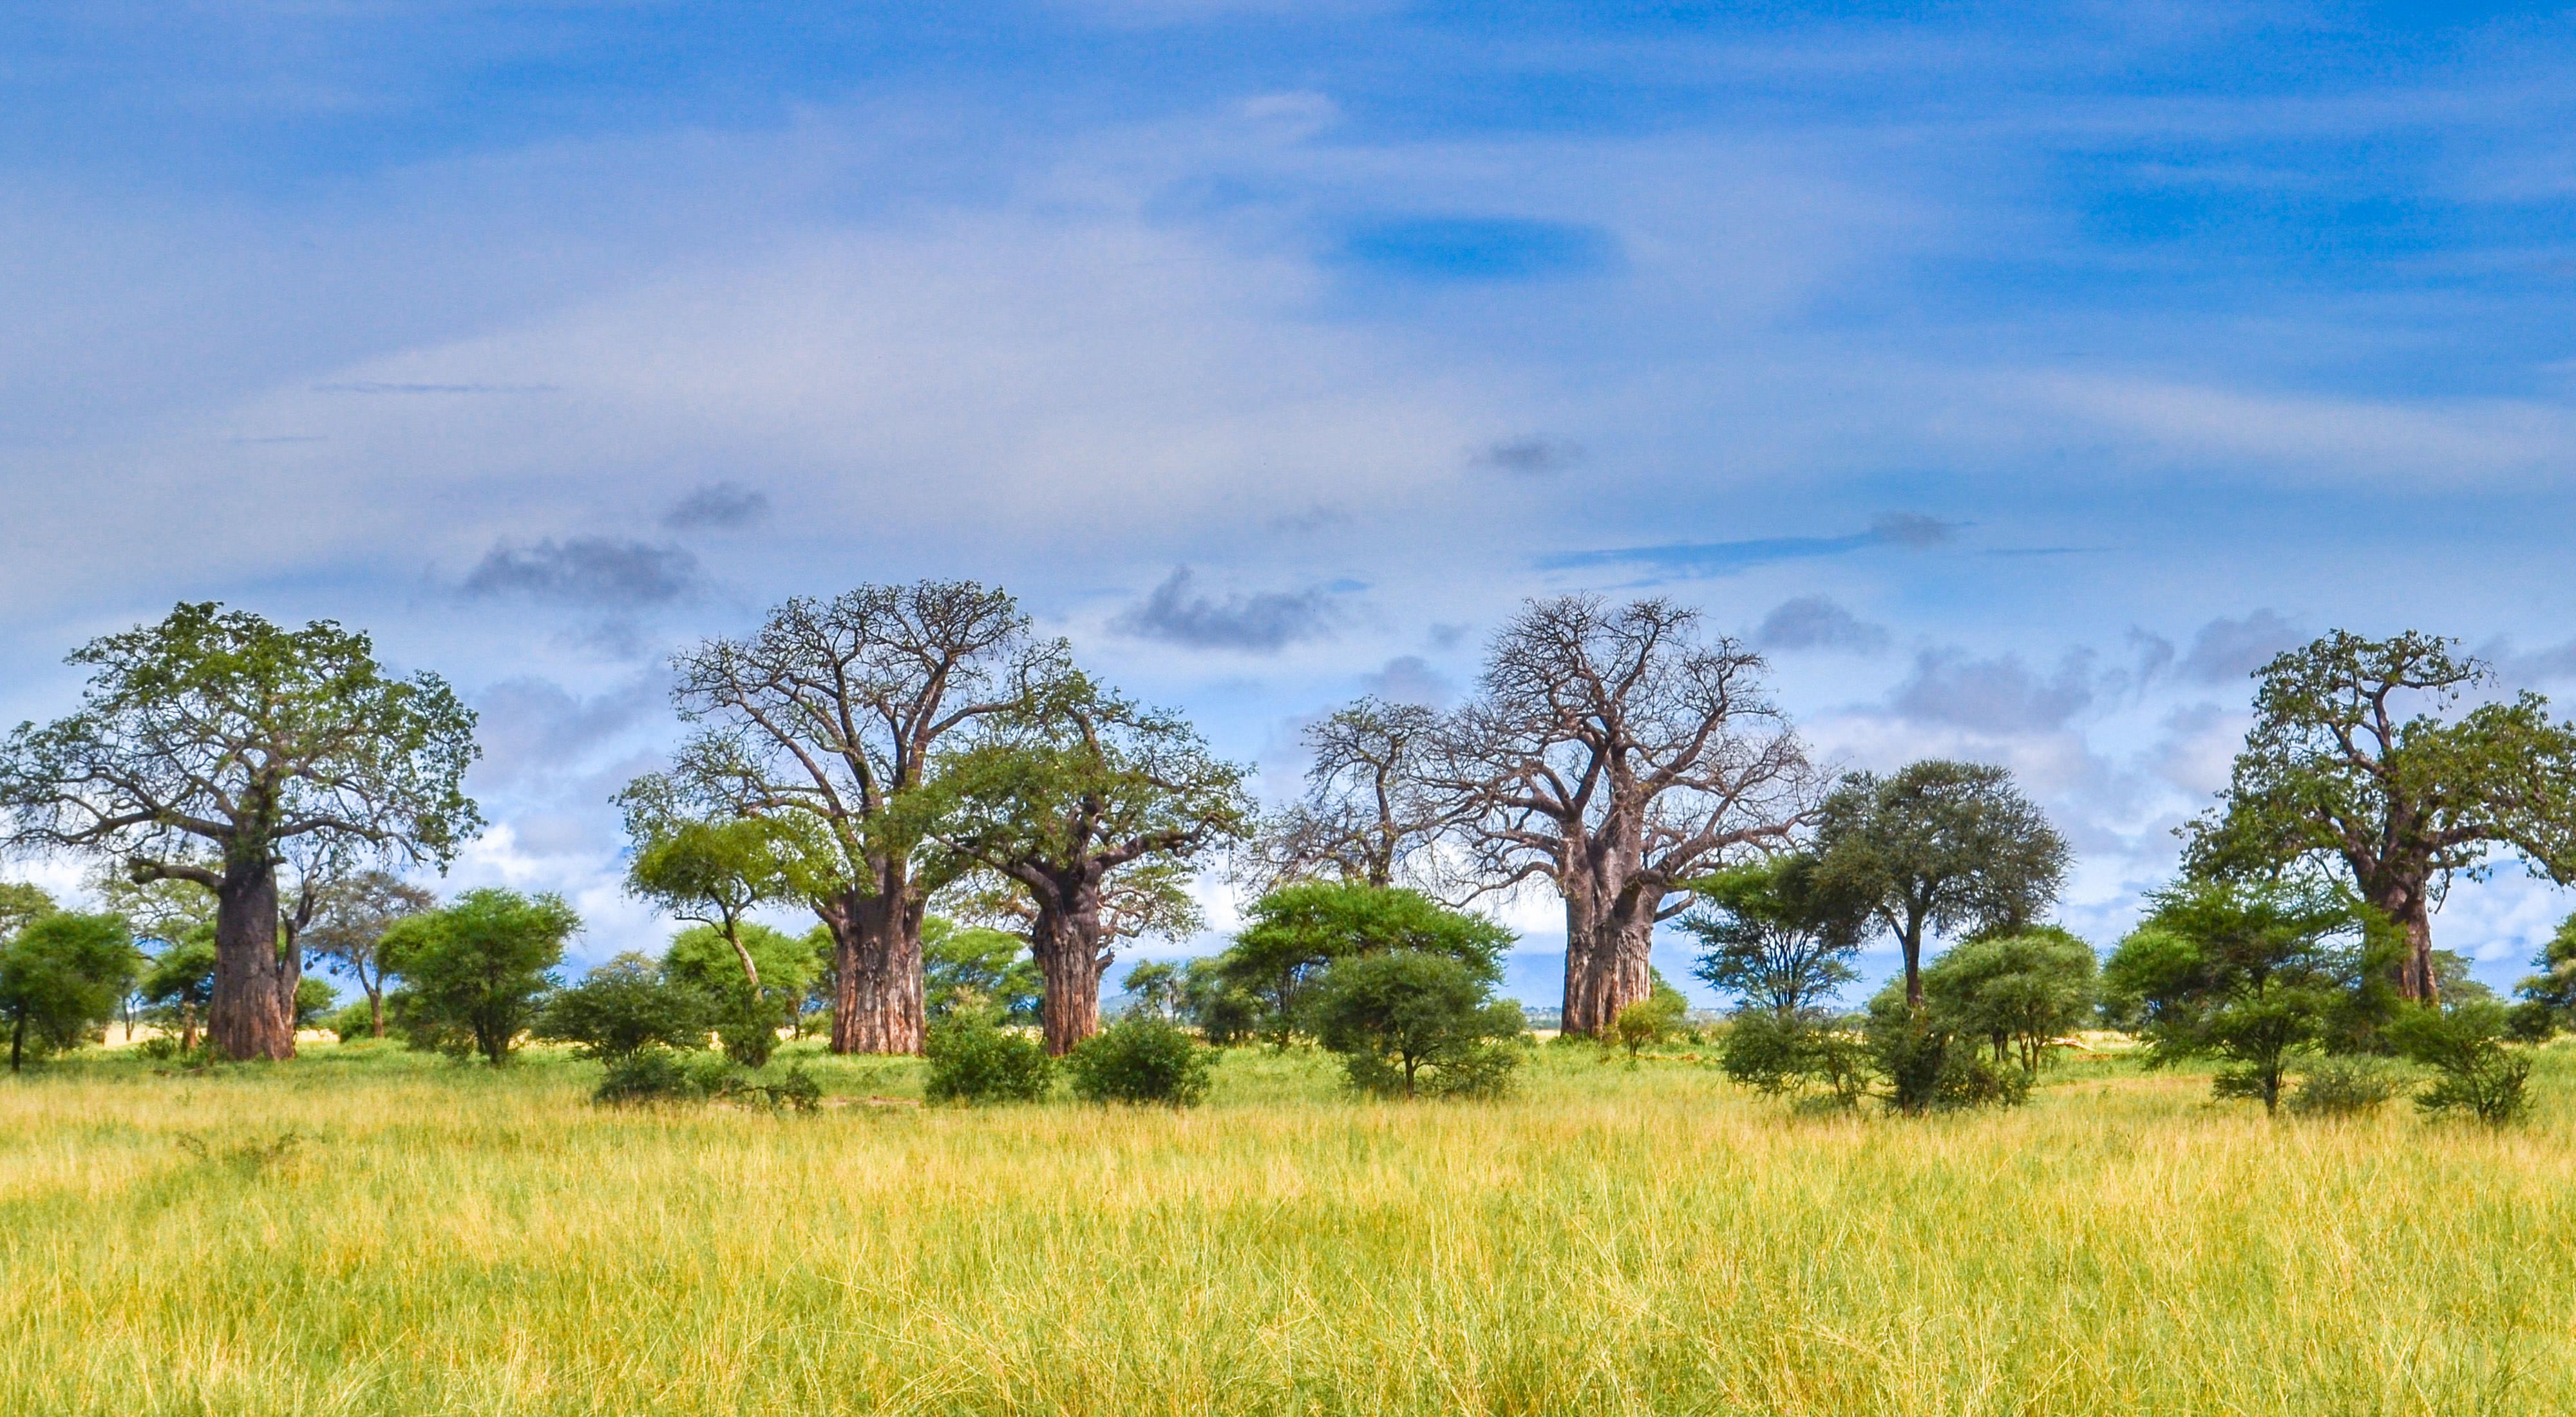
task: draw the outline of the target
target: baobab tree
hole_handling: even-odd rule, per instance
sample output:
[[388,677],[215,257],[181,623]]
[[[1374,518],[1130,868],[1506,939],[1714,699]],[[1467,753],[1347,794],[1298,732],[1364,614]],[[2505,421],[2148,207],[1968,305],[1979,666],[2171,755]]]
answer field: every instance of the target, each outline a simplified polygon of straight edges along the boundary
[[1363,697],[1304,729],[1303,738],[1313,756],[1301,798],[1265,822],[1236,867],[1236,876],[1257,895],[1296,880],[1320,876],[1380,886],[1403,885],[1427,889],[1439,875],[1435,847],[1447,824],[1447,805],[1427,779],[1440,737],[1441,716],[1428,707]]
[[831,934],[835,951],[832,1047],[837,1052],[918,1053],[925,1023],[920,932],[927,896],[943,882],[922,877],[915,858],[929,825],[921,809],[935,754],[947,734],[1022,701],[1029,675],[1062,660],[1061,644],[1032,641],[1026,619],[1008,593],[969,582],[925,581],[907,586],[863,586],[830,600],[795,598],[773,610],[760,631],[745,639],[713,638],[674,657],[674,699],[683,719],[700,726],[678,755],[671,778],[708,807],[710,818],[764,818],[780,826],[775,841],[799,845],[801,855],[785,867]]
[[[299,951],[281,945],[281,928],[309,921],[324,877],[362,859],[443,867],[482,822],[461,784],[472,758],[474,714],[432,673],[397,680],[381,671],[367,637],[322,620],[295,631],[210,602],[181,604],[162,622],[94,640],[68,658],[93,670],[79,712],[44,727],[22,724],[0,749],[0,807],[11,823],[4,841],[21,849],[69,850],[117,860],[130,879],[195,881],[216,895],[215,964],[208,1035],[219,1054],[234,1059],[293,1057]],[[280,870],[295,877],[281,913]]]
[[1189,906],[1179,882],[1206,853],[1248,831],[1255,817],[1239,767],[1214,757],[1195,730],[1176,715],[1141,706],[1070,671],[1044,687],[1010,715],[992,720],[976,745],[946,762],[943,778],[953,806],[940,815],[939,840],[960,860],[1011,882],[1027,897],[1029,945],[1043,979],[1042,1030],[1049,1052],[1060,1054],[1098,1030],[1100,980],[1115,958],[1111,945],[1120,933],[1142,933],[1175,923]]
[[2532,871],[2562,884],[2576,882],[2576,725],[2550,719],[2547,701],[2531,691],[2448,717],[2468,694],[2493,682],[2489,665],[2454,653],[2456,641],[2409,632],[2379,642],[2338,631],[2270,660],[2258,673],[2256,719],[2217,811],[2185,827],[2187,870],[2200,877],[2267,875],[2303,868],[2341,874],[2356,893],[2405,933],[2408,947],[2397,978],[2401,996],[2429,1004],[2439,997],[2429,918],[2454,872],[2478,870],[2498,846],[2516,853]]
[[1583,594],[1530,602],[1494,640],[1476,698],[1449,720],[1434,781],[1447,793],[1462,842],[1489,889],[1545,878],[1563,897],[1568,927],[1562,1026],[1569,1033],[1598,1035],[1624,1007],[1651,994],[1650,945],[1654,924],[1688,908],[1687,881],[1731,858],[1784,843],[1812,804],[1815,774],[1787,721],[1762,693],[1762,659],[1730,639],[1701,637],[1698,611],[1659,598],[1616,606]]

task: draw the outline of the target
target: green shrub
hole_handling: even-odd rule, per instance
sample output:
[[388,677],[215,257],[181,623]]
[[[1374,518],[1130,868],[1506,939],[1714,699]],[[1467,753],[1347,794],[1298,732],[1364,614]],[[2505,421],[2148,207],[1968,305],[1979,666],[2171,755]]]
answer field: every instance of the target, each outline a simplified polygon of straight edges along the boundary
[[2315,1118],[2351,1117],[2372,1113],[2392,1099],[2404,1086],[2404,1078],[2384,1060],[2365,1057],[2327,1057],[2302,1070],[2298,1086],[2286,1102],[2293,1114]]
[[575,1043],[581,1057],[610,1063],[656,1049],[695,1051],[704,1047],[712,1002],[705,991],[672,983],[653,960],[628,953],[592,969],[579,984],[559,991],[546,1001],[536,1020],[536,1036],[544,1040]]
[[1862,1041],[1833,1021],[1806,1015],[1783,1015],[1767,1007],[1740,1010],[1719,1043],[1719,1065],[1731,1080],[1772,1096],[1796,1094],[1818,1109],[1849,1109],[1862,1097],[1870,1073]]
[[320,1023],[319,1027],[332,1032],[342,1044],[373,1038],[373,1015],[368,1001],[362,998],[337,1010]]
[[928,1060],[927,1099],[934,1103],[954,1101],[972,1105],[1008,1101],[1035,1101],[1044,1098],[1053,1083],[1054,1063],[1038,1041],[1020,1030],[1003,1027],[987,1007],[958,1008],[929,1028],[925,1051]]
[[1625,1006],[1615,1015],[1604,1041],[1625,1050],[1630,1067],[1635,1067],[1643,1049],[1679,1036],[1687,1019],[1688,1005],[1686,998],[1656,974],[1650,995]]
[[1185,1030],[1160,1017],[1135,1012],[1078,1045],[1066,1059],[1074,1093],[1085,1101],[1193,1106],[1205,1100],[1214,1060]]
[[1975,1043],[1953,1034],[1933,1011],[1908,1006],[1900,982],[1893,982],[1869,1004],[1865,1033],[1867,1058],[1886,1086],[1885,1098],[1896,1111],[1911,1114],[1992,1106],[2015,1106],[2027,1101],[2033,1074],[2023,1066],[1980,1055]]
[[592,1096],[603,1105],[698,1101],[718,1094],[729,1082],[730,1064],[717,1056],[687,1054],[660,1047],[646,1047],[608,1059],[603,1080]]
[[2418,1107],[2428,1114],[2465,1113],[2494,1126],[2520,1119],[2531,1105],[2526,1086],[2531,1065],[2527,1054],[2506,1047],[2510,1023],[2507,1008],[2492,1000],[2471,999],[2443,1008],[2410,1009],[2401,1014],[2388,1031],[2403,1055],[2434,1070],[2437,1076],[2414,1098]]

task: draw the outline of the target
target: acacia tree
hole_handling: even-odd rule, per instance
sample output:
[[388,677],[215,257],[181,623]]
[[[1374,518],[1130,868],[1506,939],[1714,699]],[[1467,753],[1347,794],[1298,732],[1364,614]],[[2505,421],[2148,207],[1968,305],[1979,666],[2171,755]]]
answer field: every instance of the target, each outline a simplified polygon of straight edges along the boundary
[[756,817],[704,820],[688,815],[682,789],[664,774],[637,778],[619,797],[633,849],[625,883],[630,894],[655,903],[679,918],[710,926],[728,946],[750,990],[756,995],[763,989],[758,962],[742,937],[747,913],[766,900],[801,895],[798,864],[814,854],[782,836],[789,823]]
[[1884,778],[1868,773],[1848,774],[1826,799],[1817,815],[1816,846],[1823,876],[1836,888],[1861,898],[1901,945],[1907,1007],[1922,1007],[1921,960],[1926,933],[1990,933],[2027,926],[2055,900],[2068,866],[2069,848],[2040,809],[2019,792],[2005,767],[1925,759]]
[[1649,946],[1654,924],[1687,908],[1686,882],[1743,848],[1779,842],[1800,824],[1811,801],[1812,772],[1795,734],[1761,691],[1762,659],[1730,639],[1701,639],[1698,611],[1657,598],[1613,608],[1595,596],[1532,600],[1492,644],[1478,696],[1446,725],[1437,776],[1484,888],[1501,890],[1539,877],[1552,881],[1565,903],[1568,946],[1561,1026],[1570,1034],[1600,1035],[1623,1008],[1652,994]]
[[2555,882],[2576,882],[2576,725],[2551,720],[2546,700],[2530,691],[2447,718],[2467,693],[2493,682],[2486,663],[2454,654],[2455,641],[2409,632],[2377,642],[2339,631],[2273,659],[2259,671],[2255,721],[2217,810],[2185,828],[2187,870],[2198,876],[2265,875],[2301,869],[2340,873],[2355,892],[2402,930],[2408,945],[2396,976],[2402,998],[2437,1003],[2440,991],[2429,920],[2454,871],[2476,871],[2500,845]]
[[923,1045],[924,1014],[920,930],[928,894],[945,882],[922,874],[915,857],[930,824],[921,808],[935,753],[945,735],[1021,701],[1023,682],[1062,658],[1060,644],[1031,642],[1025,617],[1007,593],[968,582],[925,581],[909,586],[864,586],[828,601],[800,597],[775,608],[760,631],[745,640],[712,639],[674,657],[676,703],[683,719],[702,726],[680,753],[673,777],[722,815],[770,820],[801,850],[792,872],[834,941],[832,1049],[837,1052],[914,1053]]
[[[1011,881],[1029,902],[1028,939],[1043,979],[1042,1030],[1049,1052],[1060,1055],[1098,1030],[1100,980],[1115,957],[1112,943],[1120,933],[1175,932],[1194,916],[1180,887],[1190,867],[1215,847],[1243,836],[1255,818],[1239,767],[1216,758],[1186,721],[1104,690],[1080,672],[1068,672],[1035,691],[1012,715],[994,720],[983,740],[946,764],[953,811],[944,815],[938,837],[957,858]],[[1124,891],[1128,919],[1117,918],[1121,879],[1147,882],[1148,889]]]
[[1304,729],[1304,741],[1313,755],[1302,798],[1264,823],[1236,874],[1260,896],[1295,881],[1321,875],[1373,886],[1428,886],[1437,872],[1433,850],[1447,824],[1446,806],[1427,780],[1440,736],[1440,715],[1426,707],[1364,697]]
[[44,727],[23,723],[0,748],[0,805],[14,822],[3,841],[22,848],[71,850],[119,859],[134,880],[185,879],[214,890],[216,963],[209,1033],[216,1050],[231,1059],[292,1057],[299,954],[281,946],[281,869],[293,876],[291,924],[307,918],[320,876],[357,857],[444,866],[482,820],[461,786],[472,757],[474,714],[432,673],[392,679],[378,666],[368,637],[323,620],[292,631],[209,602],[181,604],[162,622],[94,640],[68,658],[93,670],[79,712]]
[[369,1004],[371,1037],[385,1037],[383,1002],[388,978],[380,946],[386,932],[398,921],[433,909],[437,901],[430,889],[403,881],[391,872],[378,869],[358,872],[331,882],[320,894],[318,908],[300,935],[301,948],[357,982]]

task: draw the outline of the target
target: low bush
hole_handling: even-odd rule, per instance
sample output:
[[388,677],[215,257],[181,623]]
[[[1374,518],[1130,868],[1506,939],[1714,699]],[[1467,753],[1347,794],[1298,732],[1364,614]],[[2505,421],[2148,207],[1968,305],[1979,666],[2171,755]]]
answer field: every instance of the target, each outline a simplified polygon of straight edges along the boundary
[[608,1059],[604,1078],[593,1094],[595,1102],[620,1106],[643,1103],[701,1101],[718,1094],[728,1083],[732,1066],[725,1060],[714,1055],[685,1053],[661,1047],[646,1047]]
[[2296,1115],[2313,1118],[2353,1117],[2372,1113],[2392,1099],[2404,1087],[2404,1077],[2385,1060],[2367,1057],[2326,1057],[2302,1071],[2298,1085],[2288,1099],[2287,1106]]
[[926,1097],[932,1104],[952,1101],[968,1104],[1041,1100],[1052,1086],[1055,1065],[1038,1040],[1017,1029],[1003,1027],[987,1007],[960,1008],[932,1024],[925,1044],[928,1066]]
[[320,1026],[334,1034],[341,1043],[348,1043],[374,1037],[374,1015],[368,1001],[362,998],[330,1015]]
[[1215,1056],[1199,1046],[1187,1031],[1160,1017],[1136,1013],[1123,1018],[1077,1046],[1065,1061],[1075,1095],[1087,1101],[1193,1106],[1204,1100],[1209,1088]]
[[2427,1114],[2466,1114],[2493,1126],[2519,1120],[2530,1108],[2527,1084],[2531,1063],[2526,1053],[2506,1047],[2510,1023],[2507,1008],[2491,1000],[2472,999],[2444,1008],[2408,1009],[2389,1029],[2402,1055],[2434,1070],[2436,1076],[2415,1096],[2416,1105]]
[[658,963],[638,955],[622,955],[591,970],[580,984],[558,991],[546,1002],[536,1021],[536,1036],[545,1040],[575,1043],[580,1057],[611,1063],[658,1050],[695,1051],[704,1046],[709,1024],[709,1000],[703,991],[667,981]]

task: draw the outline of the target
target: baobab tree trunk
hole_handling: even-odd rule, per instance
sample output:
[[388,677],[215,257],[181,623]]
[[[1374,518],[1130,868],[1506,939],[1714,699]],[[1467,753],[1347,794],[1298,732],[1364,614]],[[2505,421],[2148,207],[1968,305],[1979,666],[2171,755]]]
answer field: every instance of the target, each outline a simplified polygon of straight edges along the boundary
[[1622,1009],[1652,995],[1650,952],[1654,907],[1631,900],[1614,900],[1603,906],[1585,895],[1567,894],[1567,955],[1561,1026],[1564,1033],[1598,1037],[1604,1035]]
[[2374,903],[2403,934],[2404,950],[2397,965],[2397,981],[2400,997],[2428,1005],[2439,1004],[2439,986],[2435,971],[2429,919],[2428,891],[2412,883],[2397,883],[2378,892]]
[[1042,909],[1031,927],[1031,947],[1043,979],[1042,1034],[1048,1053],[1059,1057],[1099,1031],[1100,985],[1111,959],[1101,947],[1101,910],[1096,894],[1078,894],[1074,903],[1062,912]]
[[217,891],[216,961],[207,1035],[218,1055],[231,1060],[283,1060],[295,1056],[293,996],[301,971],[291,953],[282,959],[278,946],[278,899],[274,865],[265,859],[246,863],[229,863]]
[[848,892],[838,898],[821,914],[835,941],[835,989],[831,1049],[837,1053],[917,1054],[923,1050],[925,1011],[920,930],[924,906],[898,872],[890,872],[896,888],[872,893]]

